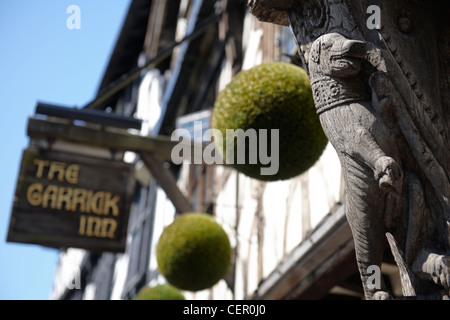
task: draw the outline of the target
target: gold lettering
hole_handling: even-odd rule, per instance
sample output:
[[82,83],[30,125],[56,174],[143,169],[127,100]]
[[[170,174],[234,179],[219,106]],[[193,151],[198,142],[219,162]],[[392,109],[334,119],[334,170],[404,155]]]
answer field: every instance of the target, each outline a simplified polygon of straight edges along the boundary
[[51,162],[48,174],[48,178],[49,180],[53,180],[55,178],[55,174],[57,174],[57,177],[58,181],[63,182],[64,180],[64,176],[66,164],[62,162]]
[[86,213],[90,213],[91,211],[91,204],[93,195],[93,191],[92,190],[88,190],[87,192],[86,203]]
[[73,192],[73,197],[72,201],[71,210],[73,212],[77,211],[77,208],[79,204],[79,211],[83,214],[86,210],[86,203],[87,193],[88,193],[86,189],[76,188]]
[[115,235],[115,232],[117,228],[117,222],[115,219],[109,218],[103,218],[102,225],[102,237],[104,238],[108,237],[106,238],[114,239]]
[[112,218],[103,218],[90,216],[80,215],[80,223],[78,233],[80,236],[93,237],[114,239],[118,224],[116,220]]
[[57,209],[60,210],[63,208],[63,203],[65,203],[65,205],[64,209],[68,211],[70,210],[71,206],[73,190],[72,188],[64,187],[59,187],[58,193],[57,204]]
[[112,211],[112,215],[117,216],[119,215],[118,201],[120,200],[120,196],[119,195],[115,195],[112,199],[111,196],[112,196],[110,192],[106,192],[105,199],[105,204],[103,212],[104,215],[108,215],[111,209]]
[[34,184],[30,185],[27,190],[27,199],[29,204],[33,206],[40,206],[42,202],[43,183],[36,183]]
[[87,219],[86,236],[90,237],[93,236],[97,237],[101,237],[101,231],[102,223],[101,218],[95,217],[88,217]]
[[65,177],[66,181],[72,184],[77,184],[78,182],[78,178],[80,169],[80,165],[73,164],[68,166],[65,172]]
[[56,208],[58,192],[58,186],[54,185],[49,185],[45,190],[43,194],[43,196],[42,207],[45,208],[49,207],[49,202],[51,202],[50,208],[53,209],[55,209]]
[[92,212],[99,215],[103,214],[104,204],[105,196],[105,192],[100,191],[98,192],[97,192],[93,195],[90,206],[92,210]]
[[44,168],[49,165],[50,162],[45,160],[35,159],[34,159],[33,163],[38,166],[36,174],[36,178],[40,178],[39,179],[43,177]]
[[63,162],[51,162],[46,160],[34,159],[33,164],[37,166],[36,178],[40,179],[43,178],[45,169],[48,167],[47,179],[52,180],[56,179],[61,182],[66,181],[72,184],[77,184],[79,176],[80,169],[80,165],[76,164],[72,164],[67,166],[67,164]]
[[[71,212],[77,212],[81,213],[79,220],[78,233],[80,236],[104,238],[114,239],[118,226],[118,221],[114,218],[99,217],[102,215],[111,215],[116,217],[120,214],[118,202],[120,201],[121,196],[112,194],[111,192],[101,191],[95,192],[91,190],[53,185],[45,185],[41,183],[34,183],[27,188],[26,195],[28,203],[32,206],[66,211]],[[95,214],[96,216],[83,215],[87,213]]]
[[82,215],[81,214],[80,218],[79,235],[83,236],[85,235],[86,223],[86,216]]

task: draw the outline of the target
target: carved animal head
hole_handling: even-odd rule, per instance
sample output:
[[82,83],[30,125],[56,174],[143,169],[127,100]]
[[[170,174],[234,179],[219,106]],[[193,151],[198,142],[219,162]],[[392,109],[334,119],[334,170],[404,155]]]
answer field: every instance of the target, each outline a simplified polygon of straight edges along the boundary
[[355,76],[361,69],[361,64],[366,55],[367,49],[366,42],[355,40],[350,40],[337,33],[330,33],[321,36],[312,44],[309,56],[309,70],[312,77],[320,75],[326,75],[332,77],[336,77],[343,78]]

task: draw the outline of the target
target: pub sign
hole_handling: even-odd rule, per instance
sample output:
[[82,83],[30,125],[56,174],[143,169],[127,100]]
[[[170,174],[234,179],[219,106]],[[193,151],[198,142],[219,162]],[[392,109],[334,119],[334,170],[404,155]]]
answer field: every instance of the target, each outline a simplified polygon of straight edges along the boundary
[[118,252],[123,252],[125,248],[128,219],[134,185],[134,166],[120,161],[94,158],[52,150],[36,150],[31,148],[24,150],[11,215],[7,241],[36,244],[58,248],[76,247],[99,252],[105,251]]

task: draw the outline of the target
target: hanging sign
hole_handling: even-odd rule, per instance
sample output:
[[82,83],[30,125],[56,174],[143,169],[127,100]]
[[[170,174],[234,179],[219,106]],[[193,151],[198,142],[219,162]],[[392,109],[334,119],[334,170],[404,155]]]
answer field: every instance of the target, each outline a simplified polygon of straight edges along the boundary
[[128,219],[134,183],[133,165],[118,161],[99,159],[56,151],[27,149],[23,153],[22,161],[13,204],[7,241],[37,244],[58,248],[74,247],[87,249],[93,251],[102,251],[123,252],[125,248]]

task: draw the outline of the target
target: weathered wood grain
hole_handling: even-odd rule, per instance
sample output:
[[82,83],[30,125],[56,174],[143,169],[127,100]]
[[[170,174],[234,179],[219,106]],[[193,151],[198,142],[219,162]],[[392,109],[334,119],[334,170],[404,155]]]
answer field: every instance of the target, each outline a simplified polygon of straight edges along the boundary
[[450,242],[449,237],[450,215],[450,105],[449,95],[450,71],[449,47],[450,39],[450,3],[445,1],[385,1],[373,7],[379,13],[377,26],[368,23],[371,1],[335,0],[304,0],[283,2],[283,6],[264,0],[250,0],[248,4],[252,12],[262,20],[275,23],[285,23],[286,14],[310,78],[316,106],[324,131],[340,157],[346,184],[346,213],[353,235],[359,271],[367,300],[392,298],[383,288],[372,288],[367,285],[369,266],[380,266],[387,243],[385,233],[389,233],[389,242],[402,275],[404,294],[423,299],[448,299],[450,287]]

